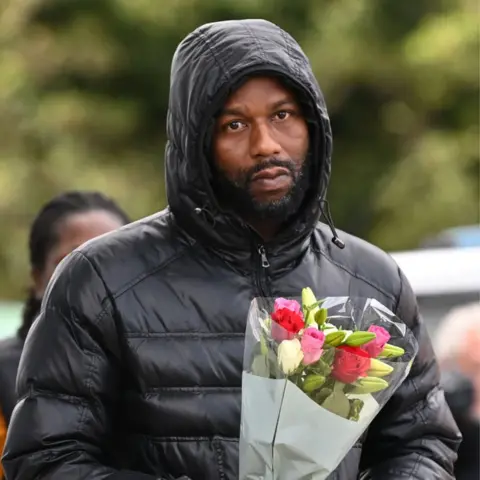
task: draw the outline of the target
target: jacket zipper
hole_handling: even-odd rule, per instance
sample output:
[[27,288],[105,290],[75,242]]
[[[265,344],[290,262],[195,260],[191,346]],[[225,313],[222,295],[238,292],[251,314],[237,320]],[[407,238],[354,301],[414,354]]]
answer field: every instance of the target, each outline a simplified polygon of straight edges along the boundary
[[272,296],[268,293],[270,291],[267,280],[267,275],[266,271],[270,266],[266,252],[265,246],[261,244],[257,246],[257,250],[259,257],[259,268],[256,268],[255,274],[257,286],[262,297],[267,297]]

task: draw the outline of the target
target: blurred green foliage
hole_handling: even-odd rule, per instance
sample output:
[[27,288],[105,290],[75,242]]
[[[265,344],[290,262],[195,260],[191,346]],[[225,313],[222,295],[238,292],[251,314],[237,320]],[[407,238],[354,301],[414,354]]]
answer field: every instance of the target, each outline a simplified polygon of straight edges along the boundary
[[478,221],[479,199],[478,107],[479,103],[479,48],[476,0],[421,0],[406,2],[387,0],[215,0],[4,0],[0,6],[0,220],[0,297],[20,297],[28,282],[27,236],[30,223],[38,208],[54,194],[69,188],[99,189],[115,197],[135,219],[164,207],[163,162],[165,119],[168,97],[170,61],[175,48],[184,35],[202,23],[223,19],[261,17],[274,21],[294,35],[310,57],[329,106],[334,133],[334,169],[329,195],[337,226],[391,249],[415,247],[422,238],[448,227]]

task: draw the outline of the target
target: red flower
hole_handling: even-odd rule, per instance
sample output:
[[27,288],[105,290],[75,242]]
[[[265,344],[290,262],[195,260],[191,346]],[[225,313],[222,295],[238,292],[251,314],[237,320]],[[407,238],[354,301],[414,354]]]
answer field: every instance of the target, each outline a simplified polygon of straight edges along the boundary
[[280,308],[272,313],[271,317],[274,322],[272,325],[272,336],[276,341],[280,342],[287,339],[292,339],[296,333],[297,333],[305,326],[303,318],[301,314],[286,308]]
[[336,348],[334,363],[333,362],[332,376],[337,380],[343,383],[353,383],[359,378],[365,376],[370,367],[371,362],[369,354],[359,347],[354,347],[342,345]]

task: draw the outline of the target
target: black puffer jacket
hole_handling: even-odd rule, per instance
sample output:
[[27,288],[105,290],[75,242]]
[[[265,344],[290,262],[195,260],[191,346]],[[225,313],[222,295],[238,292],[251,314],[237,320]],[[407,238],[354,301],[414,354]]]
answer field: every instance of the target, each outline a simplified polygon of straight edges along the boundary
[[16,402],[16,395],[15,391],[17,371],[24,343],[24,339],[16,336],[0,341],[0,410],[4,417],[7,424],[8,424]]
[[[396,312],[414,331],[422,347],[408,379],[373,424],[367,437],[350,452],[332,479],[352,480],[369,467],[374,479],[451,479],[459,437],[439,386],[437,366],[409,284],[389,256],[365,242],[341,233],[347,247],[343,251],[332,245],[330,231],[318,222],[320,198],[324,195],[330,171],[331,134],[325,105],[307,60],[297,44],[280,29],[263,20],[213,24],[202,27],[184,41],[174,57],[168,125],[169,141],[166,152],[166,174],[170,209],[86,244],[60,266],[48,291],[41,315],[28,337],[19,370],[20,400],[13,415],[4,461],[8,480],[101,480],[174,478],[186,475],[194,480],[234,480],[238,478],[238,442],[240,419],[243,340],[249,303],[256,296],[297,296],[303,286],[310,286],[320,295],[355,295],[375,298]],[[315,113],[317,122],[312,141],[316,163],[315,179],[308,205],[294,224],[270,244],[262,246],[260,239],[235,217],[221,212],[212,194],[207,154],[211,117],[237,80],[248,72],[280,73],[301,91]],[[152,475],[128,474],[125,469]]]

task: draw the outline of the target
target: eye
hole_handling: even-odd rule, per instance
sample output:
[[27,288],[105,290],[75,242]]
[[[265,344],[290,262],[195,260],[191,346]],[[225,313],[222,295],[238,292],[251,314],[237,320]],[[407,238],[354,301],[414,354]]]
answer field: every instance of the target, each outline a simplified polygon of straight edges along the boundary
[[291,112],[284,110],[283,110],[276,113],[275,112],[274,119],[281,121],[283,121],[285,120],[291,116]]
[[228,123],[224,126],[225,130],[230,131],[238,131],[242,130],[245,126],[245,124],[243,122],[236,120]]

